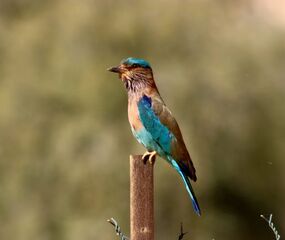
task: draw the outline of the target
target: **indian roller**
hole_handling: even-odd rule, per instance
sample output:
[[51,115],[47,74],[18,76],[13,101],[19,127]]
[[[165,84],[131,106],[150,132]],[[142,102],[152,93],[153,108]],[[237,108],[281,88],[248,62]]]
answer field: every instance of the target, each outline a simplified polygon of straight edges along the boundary
[[198,215],[201,215],[200,208],[189,179],[196,181],[197,179],[194,166],[186,147],[178,124],[171,112],[165,104],[160,95],[154,80],[152,68],[148,62],[144,60],[130,57],[121,61],[120,65],[107,70],[118,74],[125,86],[128,96],[128,117],[132,132],[134,136],[147,150],[143,157],[144,163],[148,160],[153,163],[157,154],[164,159],[178,172],[181,177],[192,202],[193,208]]

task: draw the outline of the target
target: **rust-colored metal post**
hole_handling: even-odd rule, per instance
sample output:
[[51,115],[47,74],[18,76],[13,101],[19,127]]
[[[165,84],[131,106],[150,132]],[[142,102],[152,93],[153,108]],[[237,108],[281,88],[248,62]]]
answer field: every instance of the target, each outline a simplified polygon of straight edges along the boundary
[[131,154],[130,159],[130,240],[154,240],[154,198],[153,169],[153,165],[148,161],[144,165],[141,155],[137,155],[133,156]]

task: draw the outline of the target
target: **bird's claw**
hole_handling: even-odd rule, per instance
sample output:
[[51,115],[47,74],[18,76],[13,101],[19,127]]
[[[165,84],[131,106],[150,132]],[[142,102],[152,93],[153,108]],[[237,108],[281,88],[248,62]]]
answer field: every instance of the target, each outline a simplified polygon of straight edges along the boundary
[[152,166],[153,165],[154,165],[156,157],[157,152],[156,151],[148,152],[148,151],[144,153],[142,157],[142,159],[145,165],[147,161],[148,160]]

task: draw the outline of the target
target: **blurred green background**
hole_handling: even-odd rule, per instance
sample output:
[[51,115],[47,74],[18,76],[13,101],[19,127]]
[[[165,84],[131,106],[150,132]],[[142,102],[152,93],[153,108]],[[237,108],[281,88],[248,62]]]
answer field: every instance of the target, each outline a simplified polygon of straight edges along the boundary
[[[184,239],[274,239],[274,235],[260,215],[273,213],[273,221],[282,237],[285,230],[284,186],[285,134],[285,28],[284,13],[271,11],[261,5],[263,1],[198,0],[186,1],[121,1],[71,0],[49,1],[21,0],[1,0],[0,7],[0,238],[4,240],[65,240],[118,239],[107,219],[113,217],[119,222],[125,234],[129,235],[129,154],[144,153],[143,149],[132,136],[127,119],[127,98],[123,85],[116,76],[106,71],[107,67],[118,64],[122,59],[130,56],[144,58],[152,64],[157,84],[163,98],[178,120],[187,145],[196,166],[198,181],[193,185],[202,209],[202,217],[197,217],[178,174],[159,158],[155,164],[155,197],[156,239],[177,239],[181,221],[187,234]],[[277,10],[282,8],[273,0],[271,4]]]

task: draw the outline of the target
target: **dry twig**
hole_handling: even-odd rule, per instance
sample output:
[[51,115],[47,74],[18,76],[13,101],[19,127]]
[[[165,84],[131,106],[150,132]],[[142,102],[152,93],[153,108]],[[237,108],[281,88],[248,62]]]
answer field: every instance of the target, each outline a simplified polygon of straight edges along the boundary
[[107,221],[114,226],[116,233],[120,238],[122,240],[129,240],[129,238],[125,236],[122,232],[120,227],[117,222],[114,218],[110,218],[112,219],[108,219]]
[[182,240],[184,236],[185,234],[186,236],[187,232],[183,232],[183,224],[181,221],[180,234],[178,238],[178,240]]

